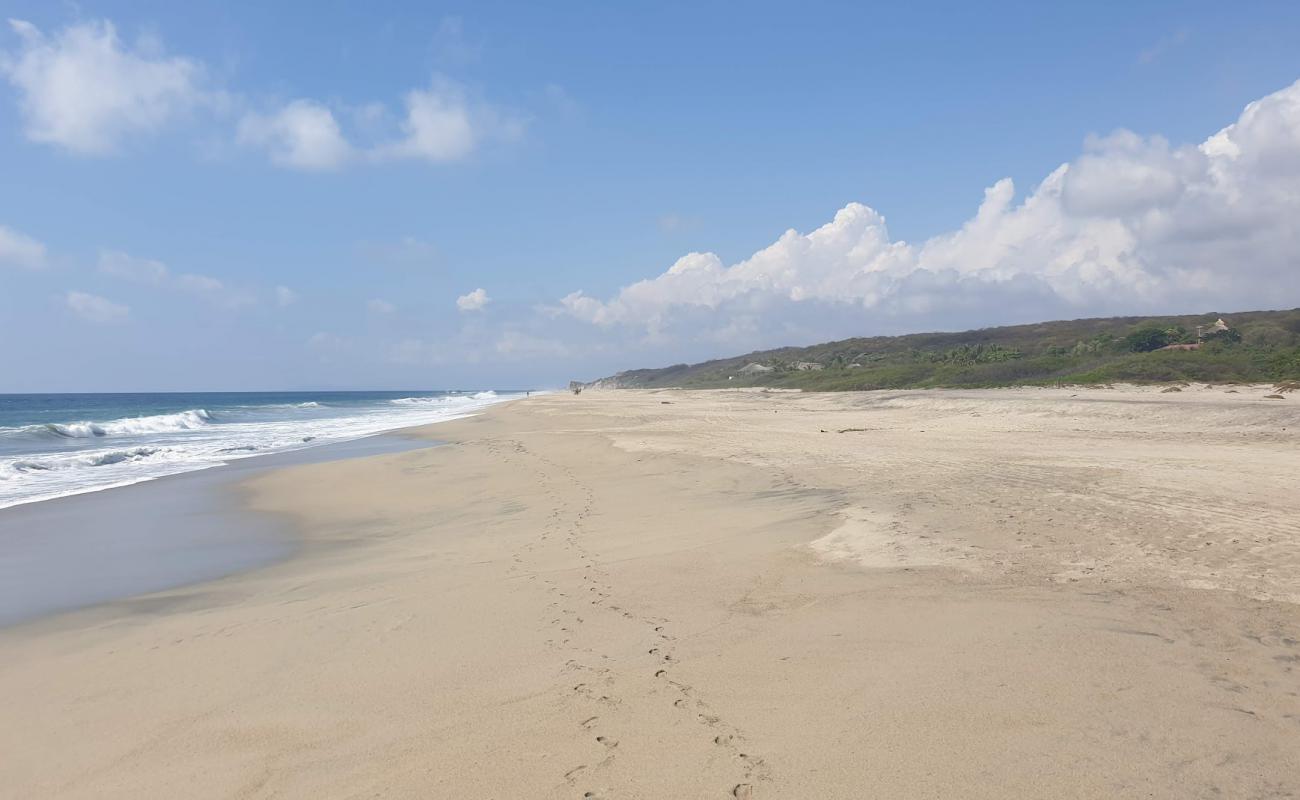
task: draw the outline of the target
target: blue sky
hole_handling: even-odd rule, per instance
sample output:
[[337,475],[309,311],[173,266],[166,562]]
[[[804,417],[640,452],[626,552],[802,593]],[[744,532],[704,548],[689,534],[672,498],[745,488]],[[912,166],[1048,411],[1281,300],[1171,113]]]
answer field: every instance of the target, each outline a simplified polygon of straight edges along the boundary
[[[98,3],[0,2],[0,73],[0,391],[544,386],[614,371],[830,338],[1085,315],[1300,305],[1294,204],[1300,188],[1300,5],[1293,3],[953,4],[758,4]],[[1206,142],[1237,121],[1227,149]],[[1242,117],[1247,104],[1262,100],[1263,113]]]

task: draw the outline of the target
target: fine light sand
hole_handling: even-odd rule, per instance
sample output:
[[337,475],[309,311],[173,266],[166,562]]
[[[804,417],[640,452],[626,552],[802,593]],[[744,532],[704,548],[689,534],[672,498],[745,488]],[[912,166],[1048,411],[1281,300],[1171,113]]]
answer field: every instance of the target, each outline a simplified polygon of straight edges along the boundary
[[1128,388],[810,395],[761,392],[594,392],[538,397],[424,431],[446,447],[276,470],[247,487],[253,507],[292,517],[305,540],[299,557],[252,573],[0,631],[0,794],[6,797],[547,798],[1262,798],[1300,795],[1300,394],[1270,401],[1267,387],[1187,387],[1176,393]]

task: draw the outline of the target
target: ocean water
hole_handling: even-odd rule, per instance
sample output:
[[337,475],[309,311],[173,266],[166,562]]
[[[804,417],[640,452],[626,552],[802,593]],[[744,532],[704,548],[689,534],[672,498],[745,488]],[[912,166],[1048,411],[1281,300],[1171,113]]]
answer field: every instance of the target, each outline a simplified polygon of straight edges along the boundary
[[201,469],[257,455],[287,451],[358,438],[393,429],[457,418],[524,393],[487,391],[432,391],[420,392],[161,393],[157,394],[54,394],[0,395],[0,508],[137,483],[169,475]]

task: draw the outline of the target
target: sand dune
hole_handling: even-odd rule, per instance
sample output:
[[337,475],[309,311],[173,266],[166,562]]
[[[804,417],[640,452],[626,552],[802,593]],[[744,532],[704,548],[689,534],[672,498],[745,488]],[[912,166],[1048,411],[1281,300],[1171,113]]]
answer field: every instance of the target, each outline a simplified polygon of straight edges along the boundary
[[0,632],[0,785],[16,797],[856,798],[865,797],[1282,797],[1300,791],[1300,396],[1268,400],[1269,387],[1188,387],[1175,393],[1133,388],[807,394],[780,392],[591,392],[534,398],[422,432],[450,443],[439,448],[277,470],[246,487],[254,508],[291,517],[302,532],[303,553],[273,568]]

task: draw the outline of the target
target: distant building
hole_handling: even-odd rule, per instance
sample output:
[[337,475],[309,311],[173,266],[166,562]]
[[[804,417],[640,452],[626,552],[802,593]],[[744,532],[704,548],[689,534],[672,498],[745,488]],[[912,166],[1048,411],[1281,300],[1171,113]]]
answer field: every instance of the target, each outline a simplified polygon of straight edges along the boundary
[[1206,326],[1197,326],[1198,339],[1203,339],[1228,331],[1230,328],[1223,318],[1219,318],[1212,325]]
[[823,369],[825,365],[815,362],[800,361],[794,364],[795,369],[803,371],[814,371]]
[[749,375],[754,375],[772,372],[774,368],[756,363],[749,363],[738,371],[740,374]]
[[1184,344],[1172,344],[1157,349],[1161,350],[1199,350],[1202,344],[1198,343]]

